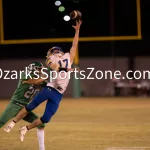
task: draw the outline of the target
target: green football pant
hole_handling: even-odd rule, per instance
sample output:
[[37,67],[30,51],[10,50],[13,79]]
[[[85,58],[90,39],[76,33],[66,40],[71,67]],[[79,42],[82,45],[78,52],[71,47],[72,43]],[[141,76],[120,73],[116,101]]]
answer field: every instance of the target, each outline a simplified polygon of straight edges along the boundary
[[[0,128],[5,125],[8,121],[16,116],[20,111],[23,107],[17,105],[11,102],[7,105],[7,106],[3,113],[1,114],[0,119]],[[39,118],[35,113],[31,112],[29,112],[27,116],[23,118],[23,120],[28,122],[31,123],[38,118]],[[37,127],[38,128],[40,129],[45,127],[45,125],[43,124]]]

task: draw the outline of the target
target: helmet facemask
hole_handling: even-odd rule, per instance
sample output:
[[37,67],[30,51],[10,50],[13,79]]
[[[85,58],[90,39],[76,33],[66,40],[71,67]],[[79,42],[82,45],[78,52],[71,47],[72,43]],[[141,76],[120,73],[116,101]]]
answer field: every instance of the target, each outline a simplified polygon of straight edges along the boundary
[[64,53],[61,49],[57,47],[52,47],[54,48],[51,48],[48,52],[46,57],[48,58],[49,56],[54,55],[58,57],[62,57],[64,54]]
[[65,54],[61,51],[56,49],[56,50],[53,51],[53,55],[58,56],[56,57],[61,57]]

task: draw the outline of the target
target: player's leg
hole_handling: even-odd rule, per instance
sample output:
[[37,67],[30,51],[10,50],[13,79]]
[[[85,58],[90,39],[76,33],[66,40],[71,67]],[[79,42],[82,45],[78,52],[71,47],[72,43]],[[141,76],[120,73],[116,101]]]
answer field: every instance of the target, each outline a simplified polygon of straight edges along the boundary
[[43,115],[40,119],[42,123],[46,123],[50,122],[51,119],[53,115],[57,112],[59,106],[60,105],[52,101],[48,101],[46,105],[46,107],[45,111]]
[[60,105],[50,100],[48,100],[46,106],[45,111],[42,117],[38,119],[37,119],[33,122],[31,124],[27,125],[27,129],[29,130],[38,126],[39,125],[46,123],[48,123],[53,115],[55,114],[59,106]]
[[53,89],[50,93],[46,106],[44,114],[40,119],[37,119],[33,122],[27,126],[28,131],[29,130],[36,127],[37,126],[43,123],[48,123],[53,115],[55,114],[59,106],[59,104],[62,98],[62,94],[58,93],[59,92]]
[[60,105],[50,100],[48,100],[46,106],[45,111],[42,117],[37,119],[28,125],[26,126],[27,130],[33,129],[34,128],[42,124],[47,123],[49,122],[52,117],[56,112],[59,106]]
[[59,106],[59,104],[62,98],[62,94],[58,93],[59,92],[53,89],[48,88],[49,92],[47,95],[48,96],[48,100],[46,106],[44,114],[41,118],[37,119],[28,125],[21,128],[20,129],[20,135],[22,135],[21,138],[22,136],[21,141],[25,140],[24,139],[24,137],[27,131],[38,126],[39,125],[41,125],[43,123],[48,123],[53,115],[55,114]]
[[60,105],[50,100],[47,101],[47,102],[45,111],[42,117],[37,119],[31,123],[26,126],[24,126],[19,129],[20,135],[20,140],[23,142],[25,134],[26,134],[28,130],[32,129],[42,124],[47,123],[49,122],[52,117],[56,112],[59,106]]
[[[39,150],[45,150],[44,139],[44,130],[45,124],[42,124],[38,126],[37,129],[37,134],[39,146]],[[38,117],[35,113],[31,112],[29,112],[27,116],[24,118],[22,119],[24,120],[30,123],[31,123],[35,120],[39,118]]]
[[8,132],[12,131],[11,130],[17,122],[24,118],[29,112],[33,110],[39,105],[47,99],[48,89],[44,87],[33,99],[29,104],[18,113],[15,117],[5,128],[6,130],[4,131]]
[[21,107],[17,106],[17,105],[12,103],[11,101],[7,106],[3,113],[0,115],[0,128],[4,126],[8,121],[14,117],[15,117],[15,116],[21,109]]
[[37,128],[37,134],[39,146],[39,150],[45,150],[44,138],[45,132],[44,133],[44,128],[40,127],[42,128]]
[[33,110],[43,102],[47,99],[47,88],[43,88],[33,99],[27,106],[20,111],[14,119],[14,120],[16,123],[25,117],[25,115],[26,115]]

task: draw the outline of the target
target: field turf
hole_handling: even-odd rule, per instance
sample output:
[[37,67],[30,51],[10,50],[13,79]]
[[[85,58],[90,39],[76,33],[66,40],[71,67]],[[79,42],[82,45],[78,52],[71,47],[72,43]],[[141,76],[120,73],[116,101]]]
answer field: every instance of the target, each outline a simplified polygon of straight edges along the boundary
[[[59,109],[55,116],[52,119],[50,123],[48,123],[45,129],[45,140],[46,150],[150,150],[150,98],[89,98],[71,99],[63,99]],[[36,129],[31,130],[26,134],[25,139],[23,143],[19,140],[18,128],[23,125],[26,125],[27,123],[21,120],[10,133],[5,133],[1,127],[0,132],[0,150],[38,150],[38,144],[36,134]],[[41,116],[44,110],[45,102],[33,111]],[[9,101],[7,100],[0,100],[0,113],[4,110]]]

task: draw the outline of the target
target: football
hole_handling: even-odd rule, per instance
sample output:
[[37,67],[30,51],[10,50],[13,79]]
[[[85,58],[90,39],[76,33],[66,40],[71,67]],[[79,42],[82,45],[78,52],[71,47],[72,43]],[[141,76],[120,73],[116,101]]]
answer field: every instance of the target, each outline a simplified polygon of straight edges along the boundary
[[70,18],[74,20],[80,20],[82,16],[81,12],[79,10],[75,10],[70,13]]

